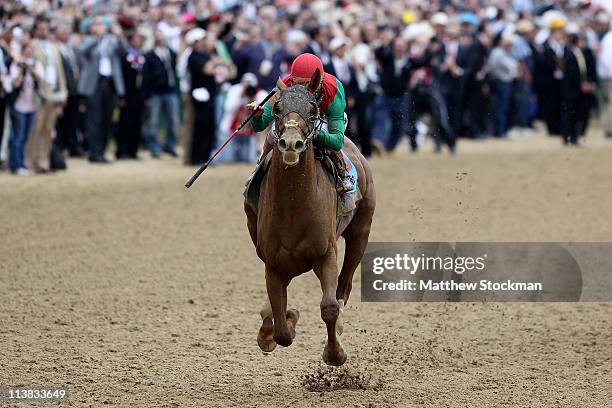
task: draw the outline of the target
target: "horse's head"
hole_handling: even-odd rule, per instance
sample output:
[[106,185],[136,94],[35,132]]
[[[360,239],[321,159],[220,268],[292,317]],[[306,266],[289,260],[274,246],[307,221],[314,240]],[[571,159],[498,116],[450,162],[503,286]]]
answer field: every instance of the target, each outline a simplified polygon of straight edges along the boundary
[[298,84],[288,87],[279,79],[277,86],[280,91],[272,110],[274,117],[276,146],[282,154],[283,161],[286,165],[293,166],[299,162],[301,154],[310,147],[313,138],[319,130],[318,121],[319,109],[315,93],[321,82],[321,72],[317,69],[308,86],[298,85]]

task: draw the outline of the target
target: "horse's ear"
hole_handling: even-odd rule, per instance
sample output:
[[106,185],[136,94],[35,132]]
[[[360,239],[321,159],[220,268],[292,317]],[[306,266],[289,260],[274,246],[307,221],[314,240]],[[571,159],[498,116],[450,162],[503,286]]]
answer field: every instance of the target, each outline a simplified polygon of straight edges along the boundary
[[308,90],[312,93],[316,92],[318,90],[321,83],[322,77],[321,71],[317,68],[311,78],[311,80],[308,86]]
[[287,89],[287,85],[283,82],[281,78],[280,77],[277,81],[277,88],[282,91],[286,90]]

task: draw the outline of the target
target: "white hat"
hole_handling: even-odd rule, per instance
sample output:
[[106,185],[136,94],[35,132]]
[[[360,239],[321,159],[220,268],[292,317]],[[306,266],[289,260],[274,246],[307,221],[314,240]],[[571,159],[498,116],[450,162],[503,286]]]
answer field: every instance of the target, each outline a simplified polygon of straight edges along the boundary
[[258,83],[258,80],[255,74],[247,72],[248,73],[243,74],[242,78],[241,79],[241,83],[243,83],[252,86],[257,87]]
[[342,47],[346,45],[346,42],[344,38],[340,37],[335,37],[330,41],[329,48],[329,52],[333,52]]
[[580,34],[581,30],[581,28],[579,24],[575,22],[570,22],[566,25],[565,29],[567,34]]
[[206,37],[206,32],[204,29],[197,27],[198,28],[194,28],[187,32],[185,36],[185,40],[188,45],[192,45],[196,42]]
[[445,26],[449,24],[449,18],[447,14],[443,12],[436,12],[431,18],[431,24],[434,25]]
[[287,36],[287,43],[306,42],[308,41],[308,37],[306,33],[304,31],[298,30],[293,30],[293,29],[288,31]]
[[595,22],[602,24],[604,24],[608,22],[612,22],[612,21],[611,17],[608,16],[605,11],[601,11],[596,14],[594,20],[595,18]]
[[541,26],[545,28],[554,29],[564,28],[567,23],[567,17],[561,11],[554,9],[546,11],[541,17],[540,22]]
[[413,23],[406,27],[402,33],[402,38],[408,41],[419,40],[429,41],[435,34],[435,32],[429,23],[425,21]]
[[526,33],[534,31],[535,27],[535,26],[532,21],[531,21],[527,19],[520,19],[516,24],[516,31],[520,33]]
[[498,14],[498,9],[494,6],[489,6],[485,9],[484,14],[485,18],[491,20],[496,18]]

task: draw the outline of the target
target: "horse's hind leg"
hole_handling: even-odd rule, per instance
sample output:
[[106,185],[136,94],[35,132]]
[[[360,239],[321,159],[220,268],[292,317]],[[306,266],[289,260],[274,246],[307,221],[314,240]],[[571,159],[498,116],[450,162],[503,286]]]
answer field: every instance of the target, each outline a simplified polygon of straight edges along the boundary
[[[273,321],[273,341],[282,346],[287,347],[292,344],[295,334],[295,326],[300,315],[294,310],[287,311],[287,286],[281,280],[277,273],[266,265],[266,285],[269,299],[272,311]],[[265,319],[262,325],[266,324]]]
[[347,303],[352,289],[352,282],[354,273],[362,258],[368,241],[374,208],[373,200],[368,199],[364,199],[360,204],[358,211],[353,219],[345,231],[343,235],[345,239],[345,253],[341,272],[338,278],[338,287],[336,293],[336,298],[342,301],[343,305]]
[[336,253],[335,249],[329,251],[322,263],[315,266],[314,270],[320,281],[322,290],[321,311],[321,316],[327,327],[327,340],[323,354],[323,359],[328,365],[340,366],[346,361],[347,356],[342,347],[337,330],[336,325],[340,310],[340,305],[336,299],[336,292],[338,281],[337,272]]

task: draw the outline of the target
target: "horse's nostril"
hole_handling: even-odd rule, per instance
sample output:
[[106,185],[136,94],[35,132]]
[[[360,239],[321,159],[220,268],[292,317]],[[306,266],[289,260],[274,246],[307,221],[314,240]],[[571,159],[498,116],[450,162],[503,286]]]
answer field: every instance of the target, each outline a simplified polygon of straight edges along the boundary
[[287,141],[286,143],[285,139],[280,139],[278,142],[279,148],[284,149],[288,148],[287,147]]
[[302,150],[304,146],[304,142],[300,140],[297,140],[294,145],[295,150]]

